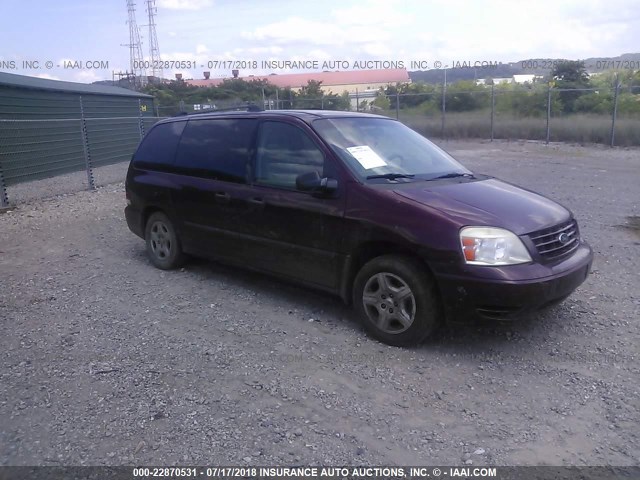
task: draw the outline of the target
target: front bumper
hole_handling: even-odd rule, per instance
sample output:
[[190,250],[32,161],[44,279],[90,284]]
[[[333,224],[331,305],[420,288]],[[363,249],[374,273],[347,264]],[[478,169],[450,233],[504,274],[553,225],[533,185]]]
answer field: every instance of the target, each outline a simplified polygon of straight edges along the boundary
[[572,255],[556,265],[546,266],[538,264],[491,267],[465,266],[466,272],[455,274],[441,273],[436,275],[448,322],[460,322],[479,318],[508,319],[543,308],[564,299],[586,280],[592,266],[593,254],[588,244],[583,243]]

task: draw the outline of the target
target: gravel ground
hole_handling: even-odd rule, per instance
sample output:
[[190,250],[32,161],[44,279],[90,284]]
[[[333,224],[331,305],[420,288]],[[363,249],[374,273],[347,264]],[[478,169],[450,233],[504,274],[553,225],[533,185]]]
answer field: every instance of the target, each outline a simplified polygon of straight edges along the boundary
[[[388,347],[368,338],[339,299],[205,261],[193,261],[180,271],[164,272],[153,268],[145,257],[143,242],[128,231],[123,217],[124,195],[122,183],[38,201],[49,192],[78,190],[79,176],[59,177],[46,188],[39,182],[13,188],[13,199],[26,201],[0,218],[0,465],[240,464],[553,465],[640,465],[640,377],[639,210],[640,151],[530,143],[446,142],[443,146],[470,167],[546,194],[572,208],[596,254],[593,275],[572,297],[558,307],[518,321],[445,329],[422,346],[410,349]],[[102,175],[120,179],[124,168],[120,164]]]
[[[7,193],[10,206],[15,206],[41,199],[73,193],[88,189],[88,180],[86,171],[80,171],[69,174],[31,182],[14,185],[7,188]],[[124,181],[128,165],[128,162],[93,169],[95,185],[99,187]]]

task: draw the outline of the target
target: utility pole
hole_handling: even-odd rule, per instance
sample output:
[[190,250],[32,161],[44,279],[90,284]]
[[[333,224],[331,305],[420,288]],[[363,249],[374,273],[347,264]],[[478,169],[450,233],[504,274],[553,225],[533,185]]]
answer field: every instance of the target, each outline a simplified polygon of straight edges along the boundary
[[615,126],[617,114],[618,104],[618,99],[620,86],[618,73],[615,74],[614,97],[613,104],[612,121],[610,133],[610,145],[612,148],[615,144]]
[[146,0],[148,16],[148,27],[149,55],[151,63],[151,75],[155,78],[163,78],[163,71],[159,48],[156,29],[155,17],[157,13],[156,0]]
[[122,45],[129,47],[130,57],[130,70],[134,76],[134,81],[137,86],[142,86],[146,84],[146,70],[143,63],[144,59],[142,52],[142,43],[140,37],[139,29],[137,25],[135,14],[135,5],[134,0],[127,0],[128,19],[129,31],[129,43]]
[[446,111],[446,99],[447,77],[447,71],[448,65],[445,65],[444,70],[444,78],[442,90],[442,105],[441,128],[441,138],[445,139],[445,133]]

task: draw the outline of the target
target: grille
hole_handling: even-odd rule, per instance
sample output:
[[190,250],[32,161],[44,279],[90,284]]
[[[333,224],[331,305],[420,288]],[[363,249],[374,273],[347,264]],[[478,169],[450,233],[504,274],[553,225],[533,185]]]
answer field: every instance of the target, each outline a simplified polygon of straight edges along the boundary
[[[579,247],[579,232],[577,223],[574,219],[561,224],[535,232],[529,235],[539,254],[544,260],[556,260],[570,254]],[[560,237],[567,240],[561,242]]]

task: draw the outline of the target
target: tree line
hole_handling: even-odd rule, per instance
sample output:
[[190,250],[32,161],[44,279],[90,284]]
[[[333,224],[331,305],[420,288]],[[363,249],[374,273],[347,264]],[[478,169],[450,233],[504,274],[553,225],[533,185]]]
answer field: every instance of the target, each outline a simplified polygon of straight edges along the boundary
[[[599,114],[611,114],[613,107],[616,81],[621,87],[618,91],[617,105],[618,113],[622,115],[640,114],[640,71],[608,71],[589,76],[581,61],[567,61],[559,63],[548,76],[525,84],[501,83],[491,87],[492,79],[487,79],[484,86],[468,79],[445,85],[419,82],[393,85],[380,89],[376,98],[371,100],[359,100],[359,110],[367,109],[389,111],[399,108],[427,114],[442,111],[443,100],[448,112],[464,112],[491,109],[493,87],[496,111],[526,117],[546,116],[549,94],[551,98],[551,111],[553,115],[578,113]],[[351,105],[348,93],[323,92],[321,82],[309,81],[307,85],[296,91],[289,88],[277,88],[266,79],[246,80],[234,78],[225,80],[217,86],[209,87],[192,86],[183,81],[146,85],[144,92],[154,96],[159,107],[173,109],[173,112],[161,111],[162,115],[176,113],[183,106],[198,105],[210,105],[218,108],[241,102],[247,102],[262,106],[264,100],[273,108],[349,110]]]
[[[154,96],[156,104],[161,108],[175,109],[175,113],[183,106],[187,111],[191,105],[208,105],[212,108],[218,108],[236,105],[240,103],[249,103],[262,106],[263,100],[271,103],[275,108],[349,110],[350,104],[348,93],[337,94],[330,92],[324,92],[319,81],[309,81],[307,85],[296,91],[288,87],[284,88],[277,87],[271,84],[266,80],[245,80],[237,78],[225,79],[219,86],[205,87],[192,86],[181,80],[160,84],[150,84],[143,88],[143,92]],[[166,110],[160,113],[167,114]]]
[[[560,114],[585,113],[594,114],[611,114],[613,107],[616,81],[620,86],[617,100],[619,114],[640,114],[640,71],[625,70],[621,72],[609,71],[589,76],[581,61],[566,61],[558,64],[548,76],[524,84],[502,83],[493,85],[496,111],[527,117],[545,116],[550,95],[551,113],[555,115]],[[397,102],[400,109],[410,109],[427,113],[441,111],[444,90],[446,110],[453,112],[464,112],[491,108],[492,96],[491,89],[492,79],[488,78],[483,86],[474,81],[464,80],[449,84],[443,89],[443,85],[420,83],[413,83],[387,87],[373,102],[375,106],[384,110],[396,108],[395,97],[399,94]]]

